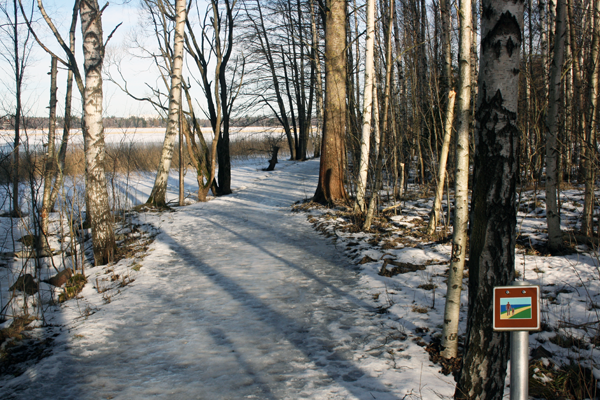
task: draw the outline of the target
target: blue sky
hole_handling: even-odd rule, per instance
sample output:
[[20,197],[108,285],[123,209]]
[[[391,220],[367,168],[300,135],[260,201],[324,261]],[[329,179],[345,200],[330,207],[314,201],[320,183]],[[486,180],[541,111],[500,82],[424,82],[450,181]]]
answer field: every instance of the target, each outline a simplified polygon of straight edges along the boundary
[[[158,75],[151,62],[130,56],[129,48],[132,36],[136,34],[152,46],[154,39],[148,35],[144,35],[139,23],[139,0],[116,0],[110,2],[103,15],[104,40],[117,25],[122,22],[106,48],[105,70],[109,64],[109,60],[120,59],[124,66],[123,71],[131,91],[140,96],[150,94],[146,84],[156,85]],[[26,70],[23,95],[24,111],[28,116],[46,116],[49,99],[50,78],[48,74],[50,69],[50,56],[35,44]],[[111,82],[104,80],[104,114],[108,116],[151,115],[156,113],[150,105],[132,100]],[[73,4],[73,0],[43,0],[44,7],[65,39],[67,38]],[[1,65],[3,78],[0,83],[0,94],[3,98],[3,107],[2,114],[10,110],[12,83],[7,72],[7,65]],[[40,40],[59,55],[64,58],[64,53],[59,47],[56,41],[37,13]],[[60,116],[64,101],[64,94],[66,82],[66,71],[59,65],[58,88],[58,111]],[[77,26],[77,60],[83,60],[81,49],[80,24]],[[74,112],[78,113],[81,107],[79,92],[74,89]],[[100,0],[100,7],[104,5],[106,1]],[[29,0],[25,0],[24,4],[31,4]]]

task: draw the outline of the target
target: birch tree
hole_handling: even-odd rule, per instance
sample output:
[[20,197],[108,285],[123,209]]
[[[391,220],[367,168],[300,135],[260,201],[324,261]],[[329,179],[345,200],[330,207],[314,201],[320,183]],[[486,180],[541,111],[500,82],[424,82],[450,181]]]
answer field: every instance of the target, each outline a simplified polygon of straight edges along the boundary
[[314,202],[325,203],[331,203],[348,199],[344,184],[344,176],[346,159],[345,152],[346,114],[346,78],[347,74],[346,63],[346,0],[326,0],[326,4],[320,4],[325,15],[325,94],[323,134],[318,184],[314,197]]
[[462,368],[455,395],[459,399],[502,399],[509,353],[508,334],[492,331],[493,286],[508,285],[514,278],[514,256],[516,240],[516,181],[518,170],[518,154],[520,135],[517,125],[518,92],[524,1],[482,0],[479,87],[477,103],[473,190],[471,206],[471,226],[469,268],[469,304],[465,350]]
[[383,164],[384,154],[386,147],[386,140],[390,123],[390,110],[393,63],[392,54],[392,38],[394,15],[394,0],[390,0],[387,4],[388,18],[385,25],[386,66],[384,99],[382,128],[379,134],[380,140],[378,153],[376,157],[375,176],[372,195],[370,199],[363,225],[364,230],[370,229],[374,216],[376,206],[378,202],[379,192],[383,186]]
[[102,116],[103,105],[102,70],[105,49],[103,41],[102,20],[102,11],[99,7],[97,0],[81,0],[79,9],[82,29],[84,62],[85,86],[83,97],[83,123],[84,145],[86,164],[86,183],[87,211],[91,224],[95,265],[102,265],[113,261],[116,247],[113,226],[113,217],[110,211],[104,166],[105,154],[104,131]]
[[[49,220],[49,215],[55,204],[64,181],[64,172],[67,148],[70,134],[71,122],[73,82],[73,70],[69,68],[67,72],[67,79],[64,109],[63,130],[62,138],[58,154],[54,146],[54,142],[49,139],[54,136],[50,131],[55,125],[52,121],[52,107],[53,101],[51,100],[50,124],[47,157],[46,167],[44,173],[44,189],[42,207],[40,219],[40,228],[42,235],[40,234],[41,248],[45,248],[47,244],[46,235],[48,231]],[[75,36],[78,17],[79,1],[75,1],[73,9],[70,29],[69,32],[69,48],[72,54],[75,52]],[[53,56],[53,60],[57,63],[57,58]]]
[[558,119],[561,86],[566,34],[566,9],[565,0],[557,0],[556,27],[553,60],[551,65],[548,106],[546,121],[547,132],[546,135],[546,215],[548,230],[548,244],[550,249],[554,251],[559,250],[562,246],[562,237],[557,199],[558,173],[558,158],[559,152],[557,147]]
[[179,118],[181,105],[181,89],[183,58],[184,38],[186,18],[186,0],[177,0],[175,7],[175,23],[174,50],[171,74],[171,82],[169,94],[169,106],[167,127],[160,160],[154,185],[151,193],[146,203],[158,207],[167,207],[166,194],[168,179],[174,148],[174,142],[177,136],[179,127]]
[[55,163],[55,144],[56,122],[57,90],[57,59],[51,56],[51,80],[50,91],[48,139],[45,158],[43,195],[40,219],[40,233],[38,239],[38,254],[44,254],[45,257],[49,254],[48,250],[47,241],[50,209],[49,208],[52,189],[52,181],[54,173]]
[[[102,265],[113,261],[116,247],[113,226],[113,217],[110,211],[104,166],[105,153],[104,132],[102,116],[102,107],[103,95],[101,74],[104,58],[104,51],[106,43],[103,42],[102,19],[102,13],[104,9],[100,9],[96,0],[75,0],[74,11],[79,11],[83,41],[84,67],[85,82],[81,74],[72,49],[74,38],[70,39],[71,47],[66,44],[53,22],[46,12],[41,0],[37,0],[38,8],[44,19],[60,46],[67,56],[67,60],[63,60],[54,53],[41,41],[32,28],[30,21],[26,20],[27,25],[38,43],[46,52],[57,58],[60,63],[68,67],[72,73],[78,88],[82,96],[83,108],[83,129],[86,170],[86,214],[91,225],[94,259],[96,265]],[[76,19],[72,19],[71,32],[73,35]],[[120,24],[114,29],[108,37],[108,41]],[[61,153],[64,148],[61,144]],[[21,4],[22,15],[23,9]]]
[[456,157],[453,231],[451,260],[449,272],[443,324],[442,343],[442,356],[449,358],[457,357],[458,351],[458,326],[460,314],[461,297],[467,240],[468,212],[469,147],[469,141],[471,106],[471,40],[472,21],[471,6],[471,0],[461,0],[459,12],[460,27],[459,40],[459,72],[458,95],[458,121],[456,141]]
[[438,177],[432,210],[431,209],[427,230],[427,235],[433,235],[436,230],[437,224],[440,218],[444,184],[446,177],[446,170],[452,132],[455,100],[455,93],[452,89],[448,94],[447,104],[444,123],[444,135],[442,147],[440,154]]
[[374,50],[375,28],[375,0],[367,0],[367,19],[365,64],[363,114],[362,134],[360,141],[360,161],[357,185],[356,202],[356,208],[362,212],[366,211],[364,199],[366,190],[370,150],[370,141],[372,126],[373,96],[374,72]]
[[442,33],[441,31],[444,63],[442,70],[441,83],[446,92],[446,107],[443,125],[444,133],[442,146],[439,157],[438,179],[435,192],[432,210],[431,209],[427,230],[427,235],[433,235],[440,219],[443,190],[446,177],[447,162],[452,131],[454,115],[455,93],[452,89],[452,66],[451,45],[450,36],[452,27],[452,23],[449,0],[440,1]]

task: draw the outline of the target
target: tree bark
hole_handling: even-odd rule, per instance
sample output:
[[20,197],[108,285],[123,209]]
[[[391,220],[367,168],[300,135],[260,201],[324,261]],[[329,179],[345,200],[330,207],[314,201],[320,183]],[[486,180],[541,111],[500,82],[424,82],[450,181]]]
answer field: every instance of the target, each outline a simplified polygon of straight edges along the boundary
[[49,222],[50,204],[52,188],[52,180],[54,176],[55,164],[55,143],[56,121],[57,89],[57,59],[52,56],[51,63],[51,84],[50,93],[49,116],[49,123],[48,140],[45,157],[44,180],[44,186],[42,200],[42,205],[40,219],[40,229],[38,241],[38,252],[44,252],[48,248],[47,241]]
[[446,176],[447,164],[449,150],[453,125],[455,97],[455,91],[449,91],[447,102],[447,107],[445,115],[444,128],[444,135],[439,164],[438,177],[434,199],[427,230],[427,235],[432,235],[435,233],[438,222],[440,218],[441,210],[441,206],[443,195],[443,188]]
[[367,0],[367,26],[364,87],[363,116],[362,132],[360,144],[360,161],[357,185],[356,204],[356,208],[361,212],[365,212],[365,204],[364,200],[365,196],[367,181],[370,150],[370,141],[372,126],[373,96],[374,72],[374,50],[375,28],[375,0]]
[[20,129],[22,109],[21,98],[21,94],[23,75],[23,67],[20,60],[19,53],[19,27],[17,1],[13,0],[14,17],[13,32],[14,57],[15,89],[15,97],[16,103],[14,129],[13,161],[12,170],[13,174],[12,179],[13,179],[12,186],[13,191],[12,196],[12,214],[19,217],[21,213],[19,202],[19,181],[20,145]]
[[562,73],[564,56],[566,31],[565,26],[565,0],[557,0],[556,27],[553,61],[551,65],[548,107],[546,122],[547,131],[546,138],[546,215],[548,230],[548,242],[549,248],[553,251],[559,250],[562,246],[562,236],[560,224],[560,214],[558,208],[557,196],[558,180],[558,155],[559,155],[557,139],[558,129],[558,112],[560,100],[560,93],[562,82]]
[[598,106],[599,83],[600,59],[599,61],[600,49],[600,0],[594,0],[593,15],[593,33],[589,64],[588,108],[588,112],[586,124],[586,134],[584,148],[585,179],[584,202],[584,206],[582,226],[582,231],[586,236],[593,236],[593,220],[594,200],[595,178],[595,165],[594,161],[597,155],[596,138]]
[[113,227],[113,217],[110,211],[104,166],[105,153],[104,134],[102,115],[103,100],[102,79],[102,68],[104,56],[104,48],[100,9],[97,0],[81,0],[79,9],[82,27],[85,81],[83,116],[87,185],[86,184],[87,211],[92,230],[93,250],[96,265],[102,265],[113,261],[116,248]]
[[469,305],[465,356],[455,396],[461,399],[502,399],[509,351],[508,334],[492,331],[492,309],[493,287],[508,284],[514,280],[514,255],[516,239],[516,180],[518,173],[518,153],[520,133],[517,124],[518,91],[520,60],[520,48],[522,41],[523,1],[482,0],[479,93],[477,105],[476,147],[474,163],[474,185],[471,206],[471,225],[469,271]]
[[171,81],[169,97],[169,109],[166,133],[156,178],[152,191],[146,203],[158,207],[167,207],[166,195],[168,179],[174,148],[174,143],[179,127],[179,110],[181,106],[181,88],[183,57],[184,32],[186,17],[186,0],[176,0],[176,16],[173,61],[171,75]]
[[[60,147],[57,158],[56,176],[50,197],[49,206],[49,210],[53,210],[61,188],[64,180],[64,172],[67,149],[71,126],[72,99],[73,87],[73,81],[74,73],[72,67],[67,70],[67,78],[65,98],[64,114],[63,133]],[[79,0],[76,0],[73,8],[71,24],[69,35],[69,47],[71,54],[75,54],[75,38],[79,4]]]
[[323,136],[318,185],[314,197],[315,202],[326,204],[347,200],[347,193],[344,186],[344,176],[346,159],[345,152],[346,112],[346,12],[347,0],[328,0],[325,12],[326,23],[325,32],[325,81],[326,89],[325,96]]
[[[313,0],[309,0],[309,4],[311,15],[311,26],[313,54],[312,62],[313,62],[315,70],[315,75],[316,91],[315,89],[316,103],[317,132],[324,114],[322,75],[321,62],[319,48],[319,36],[317,26],[317,21],[314,10]],[[313,144],[314,157],[320,157],[320,144],[318,140],[319,135],[318,132],[315,136],[315,140]]]
[[392,39],[394,12],[394,0],[390,0],[388,7],[389,11],[387,24],[385,45],[386,47],[386,70],[382,128],[379,136],[380,138],[379,150],[376,158],[375,173],[375,181],[373,187],[373,192],[370,199],[363,227],[364,231],[370,229],[375,212],[375,208],[378,202],[379,192],[383,185],[383,161],[386,144],[386,140],[388,135],[390,102],[392,81],[391,79],[393,67],[392,52]]
[[471,100],[471,35],[472,25],[471,0],[461,0],[459,14],[460,23],[459,54],[458,120],[456,143],[456,157],[454,211],[451,263],[449,269],[442,335],[442,356],[446,358],[458,357],[458,328],[460,313],[462,285],[467,243],[468,209],[469,147],[469,140],[471,108],[470,104]]

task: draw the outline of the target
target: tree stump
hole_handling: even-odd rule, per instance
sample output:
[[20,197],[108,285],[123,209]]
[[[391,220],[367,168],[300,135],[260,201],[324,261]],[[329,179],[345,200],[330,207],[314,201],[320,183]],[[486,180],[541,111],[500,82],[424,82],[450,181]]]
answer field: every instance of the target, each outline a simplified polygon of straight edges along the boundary
[[273,171],[275,168],[275,164],[279,163],[278,162],[277,158],[280,147],[276,145],[274,145],[271,150],[271,158],[269,161],[269,166],[265,169],[263,170],[268,171]]

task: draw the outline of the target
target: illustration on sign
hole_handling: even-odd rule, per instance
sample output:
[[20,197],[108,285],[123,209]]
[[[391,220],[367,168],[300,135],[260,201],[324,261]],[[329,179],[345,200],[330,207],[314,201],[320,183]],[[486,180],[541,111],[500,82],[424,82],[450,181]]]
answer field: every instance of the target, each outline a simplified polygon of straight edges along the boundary
[[500,301],[501,310],[500,311],[500,319],[532,319],[532,297],[516,297],[514,298],[501,298]]
[[532,331],[539,330],[541,326],[540,297],[540,287],[536,285],[522,285],[502,286],[494,287],[493,302],[493,329],[497,331],[511,331],[528,330]]

